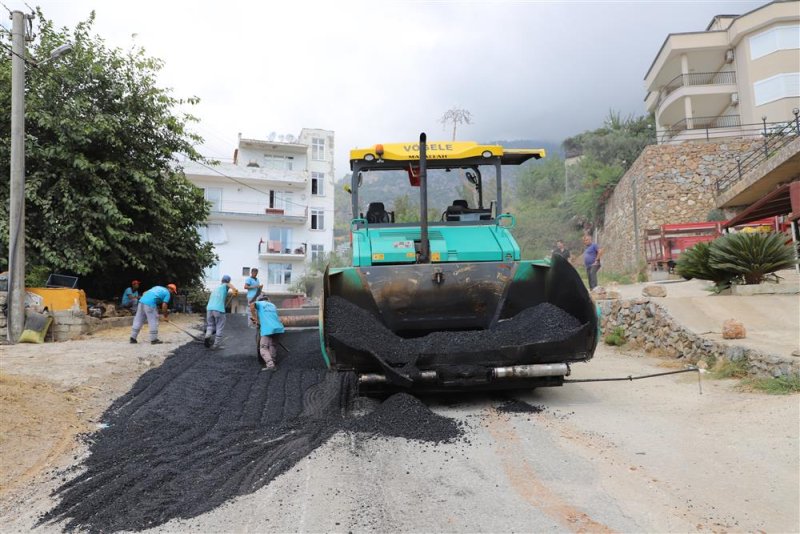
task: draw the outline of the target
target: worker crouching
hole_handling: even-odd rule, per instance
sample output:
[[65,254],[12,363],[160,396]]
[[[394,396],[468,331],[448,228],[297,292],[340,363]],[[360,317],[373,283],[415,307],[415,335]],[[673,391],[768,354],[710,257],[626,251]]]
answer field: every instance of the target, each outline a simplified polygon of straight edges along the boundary
[[264,366],[263,370],[272,371],[276,369],[277,353],[277,344],[274,335],[284,333],[284,327],[279,319],[275,305],[271,303],[266,295],[262,294],[257,297],[257,301],[250,304],[251,317],[256,324],[260,334],[259,345],[259,354]]

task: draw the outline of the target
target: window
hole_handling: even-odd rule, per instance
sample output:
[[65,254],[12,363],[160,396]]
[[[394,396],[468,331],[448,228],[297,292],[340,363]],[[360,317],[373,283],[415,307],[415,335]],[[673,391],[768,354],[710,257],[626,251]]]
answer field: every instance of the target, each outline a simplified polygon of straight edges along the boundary
[[227,235],[222,224],[209,223],[210,224],[199,226],[198,231],[202,242],[209,242],[213,244],[222,244],[227,242]]
[[320,209],[311,209],[311,229],[318,230],[324,230],[324,210]]
[[324,245],[318,244],[310,244],[311,252],[311,258],[312,262],[320,261],[324,259]]
[[251,268],[246,266],[244,267],[242,267],[242,276],[249,276],[250,274]]
[[783,98],[800,96],[800,73],[782,73],[754,83],[754,93],[755,105],[758,106]]
[[749,39],[750,45],[751,59],[754,60],[774,52],[781,50],[800,49],[800,25],[785,25],[775,27],[753,36]]
[[284,253],[289,252],[292,246],[291,237],[292,239],[292,232],[290,228],[285,228],[275,227],[269,229],[267,248],[268,252],[277,253]]
[[203,189],[204,193],[204,199],[212,203],[210,208],[212,212],[217,212],[221,211],[222,192],[222,188],[209,187]]
[[273,209],[282,209],[287,212],[290,212],[295,204],[291,193],[287,192],[274,191],[270,191],[269,202],[269,207]]
[[268,283],[275,285],[287,285],[291,284],[291,280],[292,264],[282,264],[270,263],[268,266]]
[[324,173],[316,172],[311,172],[311,193],[314,195],[324,195]]
[[293,170],[293,163],[294,157],[292,156],[276,155],[264,154],[264,165],[266,169],[281,170]]
[[312,147],[312,160],[325,160],[325,140],[321,138],[312,138],[311,149]]

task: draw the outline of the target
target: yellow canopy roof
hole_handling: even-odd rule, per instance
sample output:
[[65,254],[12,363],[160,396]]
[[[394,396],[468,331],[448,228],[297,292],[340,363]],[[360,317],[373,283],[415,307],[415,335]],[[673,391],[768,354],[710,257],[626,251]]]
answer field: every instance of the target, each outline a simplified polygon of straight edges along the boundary
[[[483,158],[500,157],[503,165],[518,165],[530,159],[537,159],[545,157],[545,149],[506,149],[498,145],[481,145],[475,142],[467,141],[432,141],[427,143],[426,154],[429,164],[448,162],[456,163],[460,160]],[[376,161],[393,162],[416,161],[420,158],[420,146],[418,142],[400,143],[378,144],[367,148],[351,150],[350,157],[351,163],[357,161]]]

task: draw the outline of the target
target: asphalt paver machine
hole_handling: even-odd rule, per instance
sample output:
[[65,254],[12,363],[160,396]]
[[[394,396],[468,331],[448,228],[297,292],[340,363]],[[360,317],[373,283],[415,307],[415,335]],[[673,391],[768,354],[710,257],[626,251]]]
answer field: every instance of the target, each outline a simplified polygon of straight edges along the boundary
[[[575,268],[559,256],[541,260],[524,260],[511,231],[516,222],[514,215],[504,212],[502,169],[546,156],[542,149],[513,149],[470,142],[428,142],[424,133],[418,142],[378,145],[350,151],[352,267],[326,269],[320,312],[320,337],[324,359],[330,368],[358,372],[361,387],[393,387],[416,391],[511,389],[562,385],[571,363],[590,360],[598,342],[598,312]],[[371,202],[363,212],[359,204],[360,190],[371,181],[363,179],[371,173],[392,171],[402,177],[397,188],[419,189],[419,222],[398,222],[383,202]],[[432,170],[457,181],[461,175],[474,186],[474,199],[456,199],[435,218],[428,215],[428,178]],[[484,190],[484,175],[494,175],[494,185],[488,196]]]

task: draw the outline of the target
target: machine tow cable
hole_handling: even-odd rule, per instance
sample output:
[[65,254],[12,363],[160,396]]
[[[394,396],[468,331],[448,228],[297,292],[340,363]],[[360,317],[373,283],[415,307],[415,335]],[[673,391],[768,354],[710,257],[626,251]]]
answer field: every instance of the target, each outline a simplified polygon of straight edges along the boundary
[[630,375],[626,377],[601,378],[585,379],[564,379],[563,383],[576,383],[597,382],[620,381],[630,381],[648,378],[670,375],[691,372],[697,372],[698,380],[699,394],[702,394],[701,370],[695,366],[690,366],[685,369],[673,371],[652,374],[637,376]]

